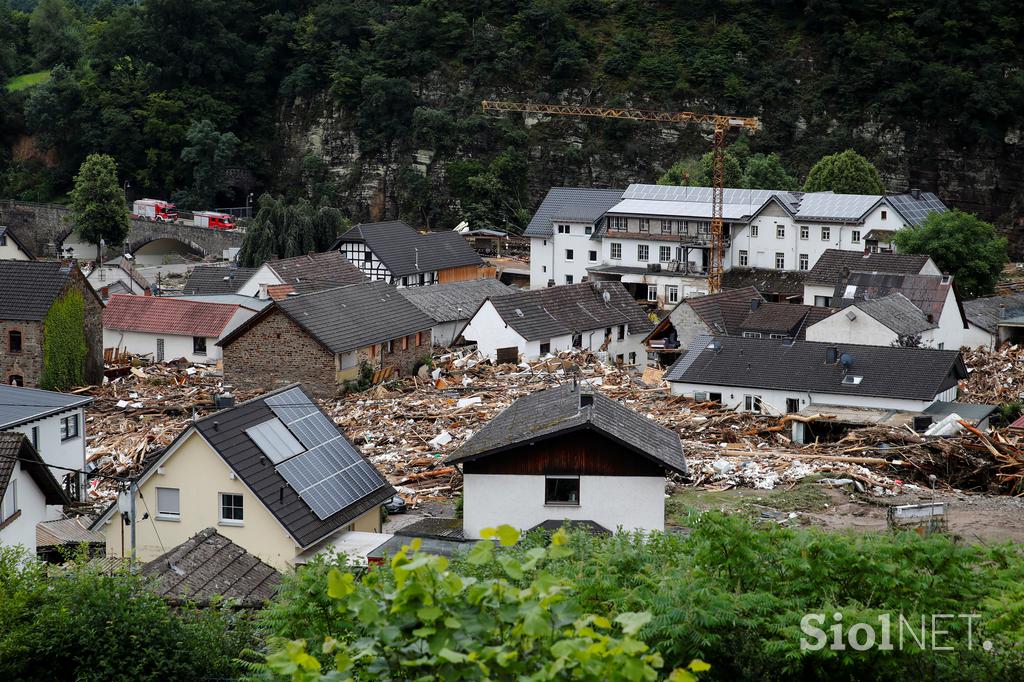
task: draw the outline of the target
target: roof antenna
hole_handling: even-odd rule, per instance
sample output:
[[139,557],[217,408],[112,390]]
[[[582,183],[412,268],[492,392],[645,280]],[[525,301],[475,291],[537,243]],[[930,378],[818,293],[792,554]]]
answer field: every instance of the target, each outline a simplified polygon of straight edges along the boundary
[[414,247],[415,257],[415,264],[416,270],[419,270],[418,257],[418,247]]

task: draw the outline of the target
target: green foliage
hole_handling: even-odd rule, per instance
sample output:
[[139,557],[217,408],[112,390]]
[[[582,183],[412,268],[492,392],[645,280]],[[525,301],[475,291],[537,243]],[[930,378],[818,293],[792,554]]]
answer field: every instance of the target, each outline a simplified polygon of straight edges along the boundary
[[1000,405],[997,411],[992,417],[991,421],[993,426],[1002,427],[1007,426],[1019,418],[1024,410],[1024,401],[1020,400],[1015,400]]
[[273,258],[284,258],[324,251],[330,247],[336,238],[348,225],[338,209],[326,206],[317,207],[305,199],[301,199],[296,203],[290,204],[283,198],[264,194],[257,202],[257,213],[249,223],[239,254],[239,262],[244,267],[256,267]]
[[84,370],[86,357],[88,351],[84,331],[84,298],[78,290],[73,289],[52,304],[44,320],[43,369],[40,379],[40,387],[47,390],[64,391],[84,384]]
[[191,165],[193,182],[190,194],[183,203],[195,207],[211,206],[217,193],[225,187],[225,171],[237,156],[240,142],[233,132],[218,132],[213,122],[207,119],[193,122],[185,134],[187,146],[181,150],[181,160]]
[[676,162],[665,171],[658,179],[656,184],[663,185],[688,186],[700,186],[704,179],[699,160],[695,159],[689,159]]
[[994,227],[972,214],[957,210],[929,214],[920,225],[899,230],[893,238],[899,253],[928,254],[942,272],[952,274],[955,278],[955,285],[962,296],[972,298],[992,293],[1004,266],[1008,260],[1007,239],[997,235]]
[[0,547],[0,679],[30,682],[60,678],[86,681],[117,680],[145,681],[226,678],[239,672],[234,658],[243,647],[252,645],[252,629],[244,618],[226,609],[195,610],[187,606],[174,610],[148,587],[140,576],[120,571],[109,576],[84,564],[48,576],[43,565],[17,548]]
[[796,190],[798,186],[796,179],[786,170],[777,154],[772,153],[767,155],[761,154],[756,154],[750,157],[746,162],[739,186],[744,188],[757,189]]
[[[777,154],[750,154],[745,137],[740,139],[725,151],[723,161],[725,187],[795,190],[797,186],[796,181],[783,165]],[[709,152],[703,155],[699,161],[692,159],[682,160],[673,165],[656,182],[663,185],[698,186],[711,186],[713,154]]]
[[[678,162],[671,167],[658,179],[657,184],[667,185],[700,186],[708,187],[712,185],[712,172],[713,156],[712,152],[706,152],[696,164],[691,160]],[[724,187],[739,187],[743,173],[743,169],[736,155],[727,149],[723,155]]]
[[344,391],[347,393],[353,393],[365,391],[373,385],[373,378],[374,370],[370,363],[365,360],[361,360],[359,365],[357,377],[344,383]]
[[82,54],[84,40],[84,30],[75,6],[63,0],[40,0],[30,15],[29,24],[30,34],[35,53],[35,62],[41,68],[47,69],[58,64],[74,66]]
[[86,241],[99,245],[101,238],[110,247],[122,244],[129,232],[128,211],[123,189],[117,177],[117,167],[113,158],[107,155],[93,154],[86,158],[75,177],[74,186],[70,194],[70,207],[76,230]]
[[810,169],[802,191],[809,192],[829,191],[846,194],[884,194],[884,189],[879,172],[870,161],[850,148],[842,152],[825,156]]
[[[652,617],[648,612],[622,612],[613,618],[583,613],[573,595],[571,581],[554,577],[547,567],[571,554],[564,531],[558,531],[548,547],[536,546],[520,557],[498,552],[487,539],[476,544],[465,558],[469,565],[488,568],[499,576],[480,579],[466,577],[450,570],[447,558],[420,553],[418,538],[395,556],[388,567],[369,571],[362,578],[334,567],[327,572],[326,592],[338,614],[337,628],[317,642],[277,638],[267,659],[270,669],[294,682],[341,679],[422,680],[524,679],[657,680],[663,660],[636,636]],[[483,536],[496,538],[502,548],[515,544],[520,534],[509,526],[485,530]],[[690,662],[693,672],[708,669],[701,661]],[[680,670],[672,679],[694,679],[689,673]],[[307,647],[331,659],[326,666]]]
[[50,70],[44,70],[31,73],[23,74],[10,79],[6,85],[7,90],[11,92],[16,92],[22,90],[44,83],[50,79]]

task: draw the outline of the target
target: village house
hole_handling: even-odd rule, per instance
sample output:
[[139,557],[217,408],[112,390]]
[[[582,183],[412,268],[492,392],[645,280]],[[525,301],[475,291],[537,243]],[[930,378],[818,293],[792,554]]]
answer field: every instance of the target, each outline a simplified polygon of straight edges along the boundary
[[430,352],[433,321],[388,284],[379,281],[351,285],[290,297],[274,302],[221,340],[225,379],[235,387],[271,389],[299,380],[318,395],[334,395],[348,381],[358,379],[363,362],[372,370],[408,374],[415,370],[422,357]]
[[[149,563],[208,527],[281,572],[293,567],[298,555],[323,544],[325,540],[345,529],[379,533],[382,525],[381,505],[396,493],[383,477],[354,447],[301,386],[293,385],[214,413],[193,422],[164,449],[149,456],[136,480],[136,557]],[[122,501],[111,504],[90,526],[105,535],[107,556],[130,557],[129,492]]]
[[146,295],[151,294],[149,282],[135,269],[130,261],[121,257],[95,267],[89,272],[87,279],[92,286],[99,294],[104,303],[114,294]]
[[865,272],[870,273],[943,275],[928,255],[923,255],[865,251],[861,252],[827,249],[804,278],[803,304],[828,307],[831,302],[837,283],[850,272]]
[[493,277],[493,271],[485,267],[482,259],[460,233],[450,231],[422,234],[400,220],[356,225],[338,238],[331,248],[340,252],[370,279],[404,287],[426,285]]
[[563,521],[592,524],[606,530],[664,530],[665,474],[687,472],[679,435],[590,387],[571,382],[524,396],[502,411],[445,460],[462,468],[464,489],[463,526],[465,538],[478,539],[482,529],[507,524],[522,530],[561,525]]
[[964,312],[972,331],[987,334],[990,339],[989,348],[995,348],[1007,342],[1018,343],[1024,340],[1024,293],[1013,293],[1007,295],[983,297],[964,302]]
[[512,294],[518,290],[501,283],[495,279],[477,279],[423,287],[403,287],[398,289],[399,293],[435,322],[431,330],[432,345],[440,347],[449,347],[454,345],[464,327],[472,315],[487,298],[495,298]]
[[[922,347],[941,348],[935,334],[939,327],[931,318],[900,292],[883,297],[853,302],[831,315],[809,327],[807,333],[807,340],[821,342],[850,343],[885,346],[904,345],[918,341]],[[833,310],[823,308],[817,310]]]
[[182,288],[182,295],[202,296],[215,295],[236,294],[249,280],[257,272],[258,268],[244,268],[232,263],[227,265],[197,265],[190,271]]
[[[706,278],[710,261],[712,188],[632,184],[624,191],[553,187],[523,234],[531,239],[531,287],[580,282],[584,279],[621,281],[635,298],[669,308],[683,298],[706,293]],[[919,223],[930,213],[947,209],[933,194],[915,190],[903,195],[845,195],[828,192],[805,193],[725,188],[723,197],[724,245],[723,269],[748,268],[808,272],[828,248],[861,252],[880,248],[877,238],[873,246],[865,243],[864,236],[875,230],[896,230]]]
[[0,260],[34,260],[35,258],[31,252],[17,237],[16,233],[10,228],[6,226],[0,226]]
[[111,297],[103,313],[104,347],[116,349],[130,354],[147,355],[157,363],[182,358],[189,362],[215,364],[221,359],[222,351],[217,342],[255,314],[253,310],[239,306],[188,300],[172,297],[135,296],[120,294]]
[[36,537],[36,526],[49,518],[49,507],[63,507],[71,502],[24,434],[11,431],[0,432],[0,546],[22,546],[35,554],[37,546]]
[[270,261],[265,263],[247,278],[237,291],[240,295],[264,299],[271,298],[277,300],[294,293],[307,293],[341,285],[357,284],[369,281],[367,277],[341,254],[335,250]]
[[63,299],[72,291],[78,291],[84,299],[84,332],[87,350],[83,368],[85,382],[99,383],[103,377],[102,313],[103,303],[75,264],[69,262],[0,260],[0,350],[0,383],[33,386],[38,386],[44,367],[44,320],[55,302]]
[[665,374],[673,394],[686,396],[699,402],[713,401],[733,410],[776,415],[795,413],[820,405],[882,409],[920,412],[936,401],[953,401],[957,395],[959,380],[966,377],[966,369],[959,351],[813,342],[784,339],[749,338],[705,335],[696,337],[686,351]]
[[481,354],[495,362],[518,362],[519,355],[528,361],[565,350],[584,349],[608,353],[610,360],[631,365],[644,364],[645,352],[643,340],[653,327],[645,312],[618,282],[586,283],[557,286],[518,292],[507,296],[487,299],[472,316],[461,334],[468,341],[476,343]]
[[33,448],[51,468],[50,473],[60,484],[69,497],[75,501],[84,501],[86,497],[84,476],[68,470],[85,471],[86,463],[85,406],[93,402],[93,397],[40,390],[0,384],[0,432],[16,432],[24,434]]

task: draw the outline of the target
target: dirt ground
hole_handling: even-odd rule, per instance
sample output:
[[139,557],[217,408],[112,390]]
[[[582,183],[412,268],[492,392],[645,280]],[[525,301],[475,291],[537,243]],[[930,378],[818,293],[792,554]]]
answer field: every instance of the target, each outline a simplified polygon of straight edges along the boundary
[[827,530],[884,531],[888,528],[887,515],[889,506],[923,503],[933,501],[948,503],[948,532],[965,542],[988,544],[1010,541],[1019,543],[1024,542],[1024,499],[1005,496],[966,495],[961,493],[910,489],[898,495],[879,497],[851,492],[845,489],[832,489],[818,483],[816,477],[810,477],[794,485],[769,491],[741,488],[720,491],[696,488],[678,487],[666,506],[666,521],[668,525],[684,526],[687,511],[715,509],[731,513],[740,513],[788,525],[816,526]]

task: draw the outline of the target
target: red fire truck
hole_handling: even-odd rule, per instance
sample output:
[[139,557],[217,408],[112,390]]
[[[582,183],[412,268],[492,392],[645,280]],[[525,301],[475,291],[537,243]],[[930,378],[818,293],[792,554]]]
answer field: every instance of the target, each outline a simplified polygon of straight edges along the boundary
[[133,202],[132,211],[133,217],[164,222],[174,222],[177,218],[177,212],[173,203],[156,199],[141,199]]
[[196,226],[222,230],[227,229],[233,229],[236,227],[235,218],[229,214],[207,211],[194,211],[192,223]]

